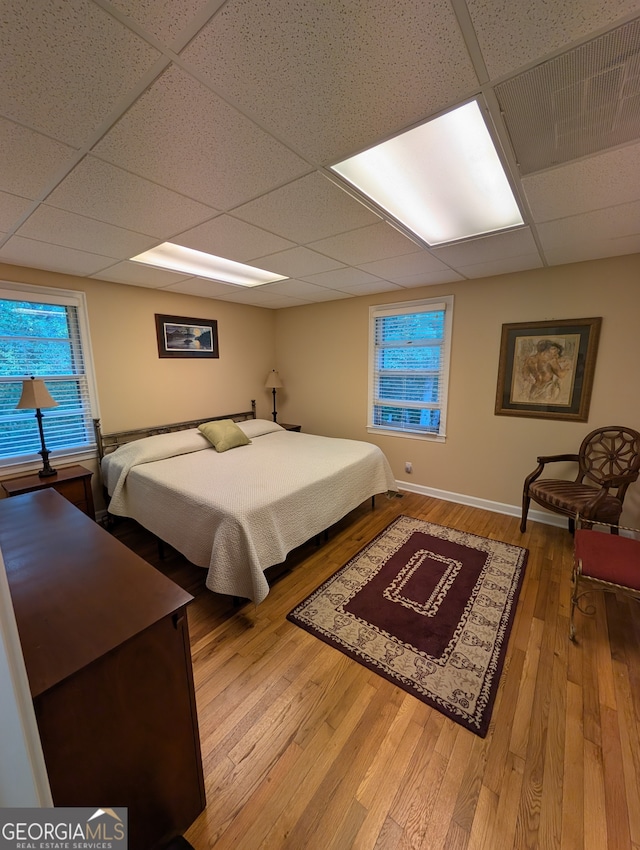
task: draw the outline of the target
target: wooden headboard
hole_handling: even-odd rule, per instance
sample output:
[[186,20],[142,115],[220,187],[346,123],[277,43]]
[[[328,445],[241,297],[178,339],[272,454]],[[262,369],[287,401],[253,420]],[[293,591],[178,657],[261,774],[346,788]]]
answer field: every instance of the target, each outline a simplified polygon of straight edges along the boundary
[[111,453],[121,446],[132,441],[155,435],[160,434],[195,428],[204,422],[226,419],[231,419],[237,422],[250,420],[256,418],[256,401],[251,399],[251,410],[215,416],[206,417],[189,421],[126,431],[115,432],[108,434],[102,433],[100,419],[93,419],[99,456],[100,460],[106,455]]

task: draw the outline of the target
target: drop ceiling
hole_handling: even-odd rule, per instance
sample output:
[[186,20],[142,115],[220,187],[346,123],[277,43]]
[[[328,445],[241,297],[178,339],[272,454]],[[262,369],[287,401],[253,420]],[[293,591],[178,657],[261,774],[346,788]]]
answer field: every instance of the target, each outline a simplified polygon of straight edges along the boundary
[[[0,95],[0,261],[113,282],[180,292],[274,309],[482,277],[640,251],[640,9],[636,0],[505,3],[500,0],[119,0],[4,0],[0,45],[2,80]],[[522,211],[524,227],[433,249],[413,239],[346,191],[328,171],[331,165],[472,98],[479,98]],[[167,240],[285,275],[289,279],[249,289],[141,266],[127,259]]]

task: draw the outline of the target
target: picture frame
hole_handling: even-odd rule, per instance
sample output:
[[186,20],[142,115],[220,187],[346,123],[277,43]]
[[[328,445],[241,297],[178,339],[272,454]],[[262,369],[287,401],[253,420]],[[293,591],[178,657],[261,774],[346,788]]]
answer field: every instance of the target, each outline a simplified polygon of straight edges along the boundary
[[586,422],[588,418],[602,317],[588,318],[503,324],[500,349],[495,414]]
[[219,358],[217,320],[210,320],[161,314],[155,314],[156,331],[158,347],[158,354],[160,358],[189,358],[193,359],[212,358]]

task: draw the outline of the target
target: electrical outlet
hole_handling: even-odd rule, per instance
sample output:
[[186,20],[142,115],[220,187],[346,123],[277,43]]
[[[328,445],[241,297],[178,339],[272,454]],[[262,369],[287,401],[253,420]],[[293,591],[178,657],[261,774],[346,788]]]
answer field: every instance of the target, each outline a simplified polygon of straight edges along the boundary
[[412,474],[412,463],[407,461],[406,463],[405,461],[405,472],[410,474],[411,472]]

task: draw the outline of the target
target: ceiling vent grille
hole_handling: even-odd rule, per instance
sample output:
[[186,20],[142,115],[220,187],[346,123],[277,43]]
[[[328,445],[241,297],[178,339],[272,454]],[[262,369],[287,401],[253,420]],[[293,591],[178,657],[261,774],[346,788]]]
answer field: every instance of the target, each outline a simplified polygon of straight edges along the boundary
[[509,80],[497,86],[495,90],[522,175],[530,174],[640,138],[640,17]]

